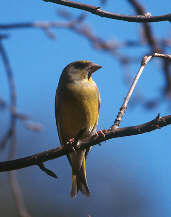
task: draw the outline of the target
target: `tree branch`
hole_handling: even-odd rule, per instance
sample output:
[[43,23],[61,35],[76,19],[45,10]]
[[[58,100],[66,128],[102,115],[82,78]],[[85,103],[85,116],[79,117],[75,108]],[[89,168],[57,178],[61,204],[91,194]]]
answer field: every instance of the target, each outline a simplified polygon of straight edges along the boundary
[[134,16],[124,15],[113,13],[106,11],[100,9],[100,7],[90,5],[76,2],[72,1],[60,0],[42,0],[46,2],[51,2],[53,3],[62,5],[70,7],[75,8],[86,11],[99,16],[102,17],[104,17],[112,19],[121,20],[131,22],[136,22],[140,23],[153,22],[170,21],[171,21],[171,14],[167,14],[159,16],[148,16],[144,15]]
[[[77,148],[77,150],[81,149],[85,149],[87,147],[93,146],[102,142],[106,141],[110,139],[121,137],[136,135],[145,133],[150,132],[154,130],[159,129],[163,127],[171,124],[171,115],[161,117],[158,115],[155,119],[149,122],[140,125],[128,127],[120,128],[118,128],[114,130],[111,129],[103,131],[105,136],[106,137],[100,136],[93,136],[89,138],[88,138],[86,142],[80,142],[80,144]],[[0,162],[0,172],[15,170],[24,168],[35,165],[39,166],[41,162],[45,162],[49,160],[55,159],[65,155],[73,151],[74,150],[61,146],[60,147],[36,154],[27,157],[9,161],[4,162]]]

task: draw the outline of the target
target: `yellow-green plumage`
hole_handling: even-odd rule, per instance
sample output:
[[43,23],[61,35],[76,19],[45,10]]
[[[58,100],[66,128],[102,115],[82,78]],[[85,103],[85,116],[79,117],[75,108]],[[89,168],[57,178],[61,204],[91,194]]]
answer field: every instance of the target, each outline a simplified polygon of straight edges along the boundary
[[[61,145],[65,145],[71,138],[83,139],[96,132],[96,128],[99,114],[100,98],[98,89],[95,83],[91,77],[91,73],[95,71],[101,67],[89,61],[78,61],[68,65],[64,70],[61,76],[58,86],[56,94],[55,107],[56,121],[58,130],[58,134],[60,139]],[[89,150],[81,150],[74,153],[69,154],[68,157],[70,163],[72,167],[72,178],[71,197],[75,196],[79,190],[83,193],[88,196],[89,195],[89,191],[86,178],[85,157]]]

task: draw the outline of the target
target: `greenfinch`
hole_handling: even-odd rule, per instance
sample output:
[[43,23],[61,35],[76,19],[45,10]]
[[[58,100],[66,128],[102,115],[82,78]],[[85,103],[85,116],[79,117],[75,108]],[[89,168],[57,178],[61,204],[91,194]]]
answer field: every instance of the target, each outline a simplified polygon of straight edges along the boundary
[[[98,121],[100,105],[100,96],[98,88],[96,84],[92,78],[92,73],[101,68],[102,67],[90,61],[79,61],[73,62],[66,66],[62,72],[56,92],[55,103],[55,111],[56,121],[59,139],[62,146],[68,145],[72,145],[72,141],[76,140],[78,145],[79,140],[83,140],[90,136],[95,134]],[[71,152],[67,157],[69,161],[72,168],[72,184],[70,194],[71,198],[75,197],[79,190],[85,195],[89,197],[90,193],[88,186],[86,176],[86,172],[85,161],[90,148],[83,150],[79,150],[75,152]]]

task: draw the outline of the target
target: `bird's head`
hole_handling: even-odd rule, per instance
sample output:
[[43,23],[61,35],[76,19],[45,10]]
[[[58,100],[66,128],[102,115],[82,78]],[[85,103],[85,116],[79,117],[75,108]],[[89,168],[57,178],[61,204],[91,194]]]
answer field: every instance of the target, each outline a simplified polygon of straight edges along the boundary
[[62,74],[62,79],[70,81],[77,81],[87,79],[88,81],[91,77],[92,73],[96,71],[102,67],[102,66],[96,64],[90,61],[81,60],[79,61],[73,62],[66,66],[63,71]]

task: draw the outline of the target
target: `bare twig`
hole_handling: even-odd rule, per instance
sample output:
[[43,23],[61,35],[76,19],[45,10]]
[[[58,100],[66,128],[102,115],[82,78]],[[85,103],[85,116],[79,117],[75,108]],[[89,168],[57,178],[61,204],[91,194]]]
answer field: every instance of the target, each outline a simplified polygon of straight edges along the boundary
[[0,142],[0,150],[3,150],[5,147],[12,134],[11,127],[11,125],[5,134],[2,138]]
[[142,61],[141,64],[140,68],[132,84],[130,89],[129,90],[127,95],[124,100],[124,101],[116,118],[114,122],[114,125],[111,127],[113,130],[117,128],[119,125],[122,119],[122,118],[126,111],[128,102],[129,102],[131,96],[139,79],[144,69],[147,64],[151,59],[153,57],[158,57],[166,59],[170,61],[171,61],[171,55],[156,53],[155,53],[152,55],[144,56]]
[[[43,125],[41,123],[33,121],[27,114],[22,113],[15,111],[17,110],[11,109],[11,108],[4,100],[0,99],[0,107],[5,108],[7,108],[9,111],[13,116],[14,117],[18,120],[20,120],[26,128],[32,131],[38,132],[42,130],[43,129]],[[0,142],[0,150],[3,150],[5,146],[5,145],[10,137],[11,137],[12,132],[11,128],[11,126],[3,137]]]
[[[113,41],[107,41],[100,37],[96,35],[88,25],[84,24],[81,25],[79,23],[75,21],[80,20],[79,18],[83,16],[85,14],[81,15],[77,18],[77,19],[69,23],[72,23],[72,25],[68,25],[67,28],[76,33],[82,36],[88,40],[92,46],[94,48],[97,50],[103,51],[118,59],[120,63],[124,65],[130,63],[130,62],[134,62],[136,61],[135,58],[132,58],[128,56],[121,54],[118,50],[121,46],[121,44],[117,41],[111,40]],[[69,13],[68,12],[66,17],[66,11],[63,15],[63,11],[59,11],[59,15],[63,16],[64,17],[65,19],[70,20],[71,14]],[[82,18],[81,21],[83,21]]]
[[[15,117],[16,109],[16,91],[15,84],[13,76],[13,74],[7,55],[4,47],[1,40],[0,41],[0,51],[4,65],[6,70],[9,86],[11,103],[10,107],[11,121],[9,129],[7,133],[4,138],[5,138],[2,143],[1,146],[2,148],[2,144],[4,146],[6,141],[10,140],[10,148],[9,155],[8,159],[12,161],[15,156],[16,152],[16,115]],[[21,192],[20,187],[18,183],[17,178],[15,171],[10,171],[9,174],[9,180],[12,188],[12,192],[14,196],[16,203],[17,208],[20,216],[23,217],[31,217],[28,213],[25,207]]]
[[[118,50],[121,47],[123,47],[123,44],[122,44],[117,41],[111,40],[113,41],[107,41],[93,33],[93,32],[89,26],[88,28],[88,25],[82,23],[86,15],[82,14],[75,19],[71,21],[72,15],[69,13],[67,13],[63,11],[59,12],[59,14],[69,21],[67,22],[31,22],[23,23],[5,24],[0,24],[0,29],[5,30],[19,29],[26,28],[36,28],[44,30],[42,31],[46,30],[45,33],[50,32],[50,28],[62,28],[70,30],[73,32],[82,36],[88,40],[92,46],[94,48],[98,50],[104,51],[116,58],[120,61],[121,65],[125,65],[129,63],[137,61],[135,57],[130,57],[120,53]],[[126,44],[125,42],[124,46],[130,46],[130,43]],[[53,40],[55,37],[54,35]],[[132,42],[131,45],[132,47]]]
[[151,56],[145,56],[142,61],[141,64],[140,68],[131,86],[131,88],[130,88],[126,97],[124,100],[124,101],[116,118],[113,126],[112,127],[113,130],[117,128],[119,125],[125,112],[126,112],[127,106],[128,103],[132,94],[139,79],[146,65],[150,60],[153,57]]
[[170,21],[171,21],[171,14],[169,14],[158,16],[148,16],[144,15],[138,16],[132,16],[124,15],[113,13],[106,11],[100,9],[100,7],[90,5],[77,2],[65,0],[42,0],[46,2],[51,2],[53,3],[62,5],[70,7],[75,8],[86,11],[99,16],[117,20],[121,20],[131,22],[140,22],[138,23],[153,22]]
[[11,121],[10,126],[8,132],[7,132],[2,140],[1,145],[0,143],[1,149],[12,135],[15,130],[15,124],[16,120],[14,115],[13,114],[16,110],[16,90],[14,81],[13,76],[13,75],[6,53],[1,40],[0,41],[0,54],[1,54],[5,69],[6,69],[7,76],[9,85],[10,93],[11,102],[10,107],[11,113]]
[[57,179],[58,178],[56,174],[52,171],[46,168],[44,164],[42,162],[38,164],[39,168],[48,175],[52,177]]
[[56,37],[54,33],[50,31],[50,28],[58,28],[65,27],[69,24],[68,23],[56,22],[42,22],[36,21],[38,22],[30,22],[22,23],[6,24],[0,24],[0,29],[5,30],[14,29],[33,28],[38,28],[42,30],[43,30],[44,33],[51,39],[55,39]]
[[[31,217],[26,208],[24,202],[22,194],[19,183],[18,182],[16,171],[10,171],[9,174],[9,179],[12,190],[13,195],[15,200],[19,215],[22,217]],[[14,159],[16,152],[16,131],[17,130],[13,131],[13,134],[10,139],[11,144],[10,142],[11,147],[10,149],[9,158],[7,159],[11,160]]]
[[[130,63],[135,62],[137,59],[134,57],[127,56],[123,54],[118,51],[119,48],[127,47],[138,46],[142,45],[142,43],[138,41],[133,41],[121,42],[113,40],[111,41],[104,40],[103,38],[96,35],[88,25],[83,23],[84,20],[86,16],[83,14],[75,18],[74,18],[72,14],[63,10],[61,12],[61,10],[57,13],[64,18],[69,22],[48,22],[42,21],[22,23],[6,24],[0,24],[0,29],[5,30],[9,30],[27,28],[31,28],[42,29],[44,32],[45,28],[48,32],[51,32],[50,28],[61,28],[70,30],[73,32],[82,36],[88,40],[92,46],[94,48],[98,50],[106,52],[115,58],[117,58],[121,64],[126,66]],[[164,44],[166,45],[167,46],[169,42]],[[159,41],[159,43],[164,43],[161,41]]]
[[13,76],[13,75],[8,59],[3,46],[1,40],[0,41],[0,51],[4,64],[7,74],[8,81],[9,83],[10,90],[11,106],[11,110],[12,108],[15,112],[16,100],[16,90],[14,81]]
[[[157,43],[157,42],[153,34],[152,29],[149,23],[144,23],[142,24],[143,26],[144,34],[143,34],[145,38],[145,41],[147,41],[149,45],[152,50],[150,51],[154,53],[155,52],[161,53],[161,51],[158,46]],[[143,15],[147,14],[145,10],[141,4],[136,0],[128,0],[134,8],[135,9],[137,14],[142,15]]]

